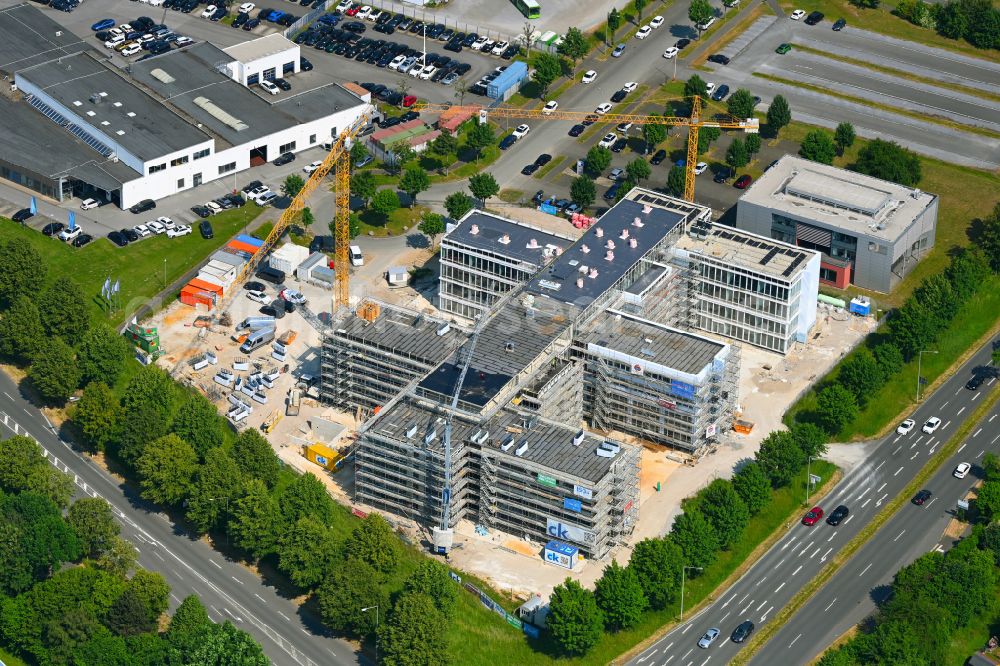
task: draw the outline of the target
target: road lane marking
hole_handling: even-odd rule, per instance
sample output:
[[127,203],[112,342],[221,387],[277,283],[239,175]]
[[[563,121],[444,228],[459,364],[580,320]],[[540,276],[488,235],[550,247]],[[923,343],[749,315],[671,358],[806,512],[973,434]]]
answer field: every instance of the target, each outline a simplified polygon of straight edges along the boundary
[[885,463],[885,461],[882,461],[875,469],[874,471],[877,472]]
[[682,659],[682,660],[687,658],[689,654],[693,651],[693,648],[692,648],[680,658]]
[[981,393],[977,391],[974,395],[972,399],[972,402],[974,402],[980,397]]
[[922,434],[915,440],[914,444],[919,444],[919,443],[925,436],[926,435]]
[[793,576],[797,574],[802,567],[802,565],[800,565],[792,574]]
[[915,459],[919,453],[920,452],[914,452],[914,453],[910,460],[912,460],[911,461]]
[[746,594],[738,603],[738,604],[742,604],[749,596],[749,594]]
[[997,414],[995,414],[991,416],[988,422],[992,422],[997,416]]
[[957,412],[956,416],[959,416],[965,411],[966,407],[967,406],[964,406]]
[[664,653],[665,653],[670,650],[670,648],[674,645],[675,641],[673,641],[663,649]]
[[756,609],[756,611],[759,611],[767,602],[767,600],[764,600]]
[[936,449],[936,444],[935,447],[934,447],[928,451],[928,455],[933,455]]
[[825,561],[834,548],[830,547],[826,553],[822,556],[821,561]]
[[687,633],[687,631],[689,631],[692,626],[692,623],[689,623],[682,631],[681,633],[682,635]]
[[981,450],[976,456],[977,459],[982,456],[985,452],[985,450]]
[[884,482],[877,490],[876,492],[881,492],[887,484],[887,482]]
[[901,466],[894,474],[893,476],[897,476],[903,469],[903,466]]
[[239,584],[243,585],[244,583],[235,577],[235,576],[231,576],[232,579]]
[[4,390],[4,395],[8,397],[7,398],[13,402],[14,400],[12,396],[8,393],[5,391]]
[[258,598],[261,602],[266,603],[266,602],[259,594],[255,593],[254,592],[254,596]]
[[821,547],[818,547],[814,553],[810,556],[810,559],[814,558],[821,550]]
[[222,567],[217,563],[213,560],[209,559],[210,562],[215,566],[220,569],[222,569]]
[[861,508],[864,508],[871,502],[872,498],[868,498],[862,505]]
[[904,528],[903,532],[902,530],[898,536],[897,534],[897,537],[893,539],[893,542],[899,541],[897,540],[902,537],[906,530]]
[[289,617],[284,614],[283,612],[279,611],[278,610],[278,614],[287,621],[290,621]]
[[731,611],[728,611],[724,617],[720,620],[720,624],[726,620],[729,616],[731,613]]
[[650,657],[656,654],[660,649],[654,647],[651,651],[647,651],[645,655],[637,659],[637,663],[641,663]]
[[981,432],[982,431],[982,427],[980,427],[974,432],[972,436],[974,437],[978,436]]
[[934,502],[937,498],[935,497],[927,504],[925,508],[929,508]]
[[739,613],[741,616],[745,616],[751,607],[753,603],[752,599],[749,604]]
[[949,420],[944,423],[944,425],[940,427],[943,429],[944,429],[948,427],[949,424],[950,426],[951,421]]
[[785,586],[786,582],[783,582],[782,584],[778,586],[779,587],[775,589],[775,593],[779,592],[784,586]]
[[888,493],[885,493],[882,497],[877,500],[876,505],[876,506],[880,506],[888,496]]
[[828,544],[836,536],[837,532],[835,530],[827,540]]
[[963,443],[957,451],[957,453],[959,453],[966,447],[967,443]]
[[[950,400],[948,400],[942,405],[942,409],[946,407],[950,402]],[[957,391],[955,395],[959,395]],[[961,392],[961,389],[959,389],[959,392]]]
[[991,442],[991,444],[997,442],[998,439],[1000,439],[1000,435],[997,435]]
[[739,593],[734,593],[734,595],[721,606],[721,608],[725,608],[726,607],[735,599],[738,594]]
[[863,576],[868,570],[872,565],[872,563],[869,563],[859,575],[859,577]]
[[155,557],[164,562],[166,561],[160,554],[154,551],[153,553]]
[[706,666],[706,665],[711,658],[711,656],[709,656],[702,662],[701,666]]
[[783,551],[784,550],[794,542],[797,537],[795,536],[791,536],[786,543],[782,546],[781,550]]
[[762,583],[767,579],[766,575],[755,584],[759,586]]
[[666,666],[674,657],[675,659],[675,655],[671,655],[664,663],[663,661],[663,666]]
[[900,450],[901,450],[902,446],[898,446],[896,450],[893,451],[893,455],[897,454]]
[[824,612],[827,612],[834,604],[837,600],[837,598],[835,598],[824,610]]
[[863,497],[869,492],[871,491],[871,487],[868,487],[854,499],[856,501],[860,500]]
[[766,621],[766,617],[774,608],[773,604],[765,611],[761,617],[761,621],[762,623]]
[[789,649],[791,649],[793,646],[802,635],[800,632],[799,636],[798,634],[789,645]]

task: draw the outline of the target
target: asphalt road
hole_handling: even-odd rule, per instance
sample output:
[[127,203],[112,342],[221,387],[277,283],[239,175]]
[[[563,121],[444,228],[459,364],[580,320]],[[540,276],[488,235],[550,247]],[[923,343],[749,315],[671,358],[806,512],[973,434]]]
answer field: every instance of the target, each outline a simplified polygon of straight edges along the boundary
[[[1000,407],[995,407],[975,428],[959,449],[933,476],[925,487],[935,493],[930,502],[921,507],[908,504],[829,581],[755,656],[751,663],[763,665],[779,664],[807,664],[842,634],[875,610],[876,601],[882,601],[897,571],[928,551],[945,550],[953,544],[949,538],[940,543],[945,528],[954,515],[957,500],[964,498],[982,476],[980,464],[986,452],[998,453],[1000,446]],[[895,458],[905,458],[917,437],[913,434],[891,440],[887,446],[903,446]],[[959,462],[970,462],[974,467],[965,479],[954,478],[953,471]],[[960,395],[967,390],[961,387],[954,399],[958,405],[965,403],[969,397]],[[926,450],[926,442],[921,442],[912,450],[919,454]]]
[[[833,527],[822,521],[811,527],[802,525],[796,517],[785,535],[734,584],[719,594],[713,603],[663,637],[628,663],[646,666],[689,666],[727,663],[742,647],[728,639],[738,624],[749,619],[759,628],[777,613],[807,581],[813,578],[838,551],[865,526],[887,501],[896,496],[930,459],[930,455],[954,432],[988,391],[996,389],[995,378],[975,392],[963,388],[974,371],[990,362],[990,344],[982,348],[936,391],[925,399],[911,416],[919,424],[909,436],[899,438],[895,433],[878,443],[867,460],[853,470],[824,498],[810,501],[829,513],[840,504],[846,505],[852,513],[838,526]],[[785,652],[758,663],[774,664],[797,663],[802,656],[797,649],[789,652]],[[697,647],[698,639],[711,627],[720,628],[721,634],[708,650]],[[934,415],[944,422],[932,435],[921,434],[920,425]],[[846,606],[855,604],[857,595],[867,595],[867,588],[842,594],[838,602]],[[955,498],[945,496],[938,502],[928,505],[925,510],[940,509]],[[898,561],[879,552],[879,557],[895,570],[900,565]],[[885,531],[893,538],[901,539],[893,522]],[[827,585],[835,596],[842,592],[837,586]],[[966,489],[972,483],[971,479],[961,486]],[[793,633],[784,646],[795,638]],[[809,620],[818,622],[814,614]]]
[[171,587],[171,608],[175,608],[186,595],[198,594],[215,622],[229,620],[256,638],[273,664],[310,666],[359,664],[362,660],[349,643],[322,636],[323,630],[314,619],[301,614],[298,607],[245,568],[226,559],[204,542],[186,533],[85,457],[74,450],[53,432],[44,416],[20,395],[17,385],[5,373],[0,373],[0,423],[3,436],[29,433],[48,451],[49,460],[59,469],[73,475],[80,495],[101,496],[111,504],[122,525],[122,536],[134,544],[139,554],[139,566],[161,573]]

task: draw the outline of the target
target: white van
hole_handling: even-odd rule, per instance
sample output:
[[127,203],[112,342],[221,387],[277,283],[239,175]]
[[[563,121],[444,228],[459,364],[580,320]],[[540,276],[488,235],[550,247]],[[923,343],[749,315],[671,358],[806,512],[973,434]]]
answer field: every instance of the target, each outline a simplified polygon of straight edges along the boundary
[[259,348],[268,344],[274,340],[275,329],[271,328],[266,328],[253,331],[247,338],[240,348],[241,353],[250,353]]
[[349,248],[350,259],[352,266],[364,266],[364,259],[360,247],[352,244]]

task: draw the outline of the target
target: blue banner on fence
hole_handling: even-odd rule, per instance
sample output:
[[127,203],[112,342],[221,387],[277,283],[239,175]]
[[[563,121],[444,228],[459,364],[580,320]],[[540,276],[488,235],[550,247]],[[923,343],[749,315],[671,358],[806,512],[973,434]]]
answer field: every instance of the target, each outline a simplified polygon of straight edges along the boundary
[[462,581],[461,577],[453,572],[449,571],[449,572],[450,577],[457,583],[461,585]]
[[32,196],[30,202],[29,208],[32,215],[36,214],[38,213],[36,196]]
[[532,624],[526,623],[522,623],[522,629],[524,633],[531,638],[535,638],[536,639],[540,637],[540,630]]

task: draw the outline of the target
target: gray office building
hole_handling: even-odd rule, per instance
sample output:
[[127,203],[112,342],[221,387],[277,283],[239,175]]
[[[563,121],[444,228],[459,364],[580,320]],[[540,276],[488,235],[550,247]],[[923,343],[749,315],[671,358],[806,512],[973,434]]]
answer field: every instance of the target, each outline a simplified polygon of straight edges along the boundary
[[934,246],[939,198],[927,192],[786,154],[751,186],[738,202],[736,226],[747,231],[822,253],[820,282],[843,289],[850,284],[873,291],[889,293]]

